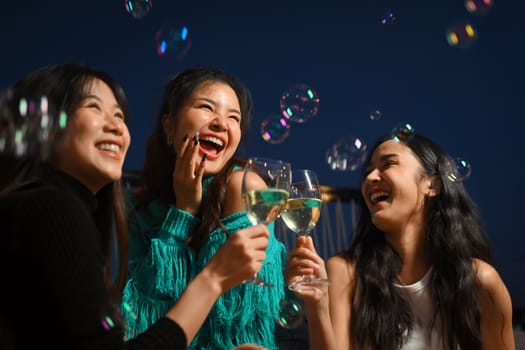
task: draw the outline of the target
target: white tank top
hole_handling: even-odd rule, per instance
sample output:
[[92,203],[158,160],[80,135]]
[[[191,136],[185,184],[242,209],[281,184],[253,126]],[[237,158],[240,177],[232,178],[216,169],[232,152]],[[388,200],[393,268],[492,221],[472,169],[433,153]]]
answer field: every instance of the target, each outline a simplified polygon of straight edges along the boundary
[[409,304],[414,318],[412,330],[409,334],[405,331],[405,340],[403,345],[399,350],[439,350],[443,349],[442,336],[439,326],[439,320],[433,323],[434,309],[434,305],[431,299],[429,281],[432,269],[429,269],[422,279],[410,285],[404,285],[394,284],[395,287]]

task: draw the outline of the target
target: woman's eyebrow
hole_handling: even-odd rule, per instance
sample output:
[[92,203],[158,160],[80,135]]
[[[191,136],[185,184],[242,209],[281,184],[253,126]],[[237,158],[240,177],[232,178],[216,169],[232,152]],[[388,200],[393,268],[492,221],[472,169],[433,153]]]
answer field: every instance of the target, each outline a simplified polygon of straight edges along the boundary
[[393,158],[399,158],[399,155],[394,153],[390,153],[388,154],[382,155],[380,158],[381,161],[388,160],[386,159]]

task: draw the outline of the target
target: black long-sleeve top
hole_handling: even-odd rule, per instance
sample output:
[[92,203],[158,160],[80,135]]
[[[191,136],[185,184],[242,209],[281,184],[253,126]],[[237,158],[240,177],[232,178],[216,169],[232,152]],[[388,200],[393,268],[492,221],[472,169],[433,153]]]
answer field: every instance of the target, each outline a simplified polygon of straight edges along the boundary
[[93,215],[96,209],[96,198],[80,183],[66,174],[54,171],[40,182],[23,188],[0,198],[0,349],[136,349],[186,349],[186,338],[181,328],[170,319],[162,318],[148,330],[129,341],[123,339],[123,327],[119,320],[117,307],[111,303],[108,291],[104,283],[103,258],[100,237]]

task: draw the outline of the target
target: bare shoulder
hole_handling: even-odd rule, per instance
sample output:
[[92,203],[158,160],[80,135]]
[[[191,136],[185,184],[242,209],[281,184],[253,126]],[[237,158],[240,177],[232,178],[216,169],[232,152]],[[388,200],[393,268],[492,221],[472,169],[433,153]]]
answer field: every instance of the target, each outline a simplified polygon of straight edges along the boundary
[[349,285],[353,281],[354,277],[355,267],[354,263],[346,258],[340,254],[333,256],[328,259],[326,265],[328,275],[330,280],[337,280],[339,284],[345,285]]
[[231,174],[228,182],[227,189],[228,192],[236,191],[240,194],[242,190],[243,172],[242,170],[233,170]]
[[482,260],[478,259],[473,259],[473,268],[479,282],[481,289],[487,292],[493,292],[499,288],[503,285],[504,287],[503,281],[500,276],[497,270],[490,264]]
[[[243,210],[242,195],[242,185],[244,173],[242,170],[235,170],[231,174],[228,183],[227,182],[225,201],[224,200],[223,216],[227,216],[232,214]],[[259,176],[253,175],[254,179],[249,178],[249,185],[254,181],[255,185],[258,178],[261,182],[262,181]]]
[[245,184],[247,190],[251,190],[262,189],[267,187],[265,182],[264,181],[260,176],[255,173],[251,172],[247,172],[246,174],[241,170],[234,172],[232,175],[237,173],[237,175],[239,178],[239,183],[242,188],[242,184],[243,178],[246,175]]
[[478,280],[478,293],[482,312],[493,312],[497,310],[503,313],[511,313],[512,304],[511,297],[505,284],[497,270],[490,264],[484,261],[477,259],[473,259],[473,268]]
[[512,302],[508,290],[496,269],[488,263],[478,259],[473,259],[473,268],[478,280],[478,297],[480,309],[480,323],[482,341],[484,349],[515,349],[512,321]]
[[327,266],[330,266],[334,271],[339,271],[347,273],[350,272],[354,273],[353,272],[355,268],[354,264],[349,260],[340,254],[330,257],[327,261]]

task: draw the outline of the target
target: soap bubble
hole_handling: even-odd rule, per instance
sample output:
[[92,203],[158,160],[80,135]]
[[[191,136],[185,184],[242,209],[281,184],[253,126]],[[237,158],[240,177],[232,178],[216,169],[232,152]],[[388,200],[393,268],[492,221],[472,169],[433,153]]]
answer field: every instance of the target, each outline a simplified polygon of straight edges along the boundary
[[264,141],[273,144],[277,144],[282,143],[288,138],[290,131],[290,125],[284,117],[280,116],[270,116],[261,122],[260,129],[261,135]]
[[369,114],[369,118],[374,121],[376,121],[382,119],[382,112],[379,110],[378,109],[371,111]]
[[447,28],[446,37],[448,44],[453,47],[461,48],[465,49],[470,47],[476,41],[477,37],[477,31],[471,23],[465,22],[461,22],[452,25]]
[[449,160],[446,170],[446,174],[448,179],[453,182],[458,182],[463,181],[469,178],[471,174],[472,169],[470,163],[466,160],[460,157],[456,157],[456,158]]
[[336,141],[326,152],[326,161],[332,170],[345,171],[353,171],[359,168],[363,164],[366,159],[367,151],[367,145],[361,138],[353,135],[347,135]]
[[395,142],[406,142],[410,140],[413,136],[415,132],[415,130],[411,123],[405,122],[401,122],[394,127],[391,132],[392,137]]
[[299,327],[303,323],[304,317],[304,312],[302,307],[297,301],[286,299],[280,302],[279,317],[278,322],[281,327],[287,329],[295,329]]
[[59,131],[66,127],[67,119],[66,113],[58,112],[55,106],[51,105],[46,96],[19,96],[10,89],[0,93],[0,154],[10,156],[15,158],[30,157],[38,159],[46,159],[49,155],[53,144]]
[[130,15],[136,19],[139,19],[143,17],[147,14],[148,14],[152,7],[152,1],[150,0],[125,0],[125,6],[126,10]]
[[299,123],[304,123],[309,121],[318,114],[320,100],[315,90],[306,84],[296,84],[286,90],[283,94],[280,100],[280,108],[283,115],[292,122]]
[[478,15],[483,16],[489,13],[492,8],[494,4],[494,0],[465,0],[464,5],[468,12]]
[[177,59],[181,59],[185,57],[191,48],[191,41],[188,27],[184,25],[174,24],[166,24],[157,31],[155,39],[156,39],[157,54],[160,56],[172,56]]
[[393,11],[389,10],[381,17],[381,24],[386,25],[394,23],[396,19],[396,17]]

